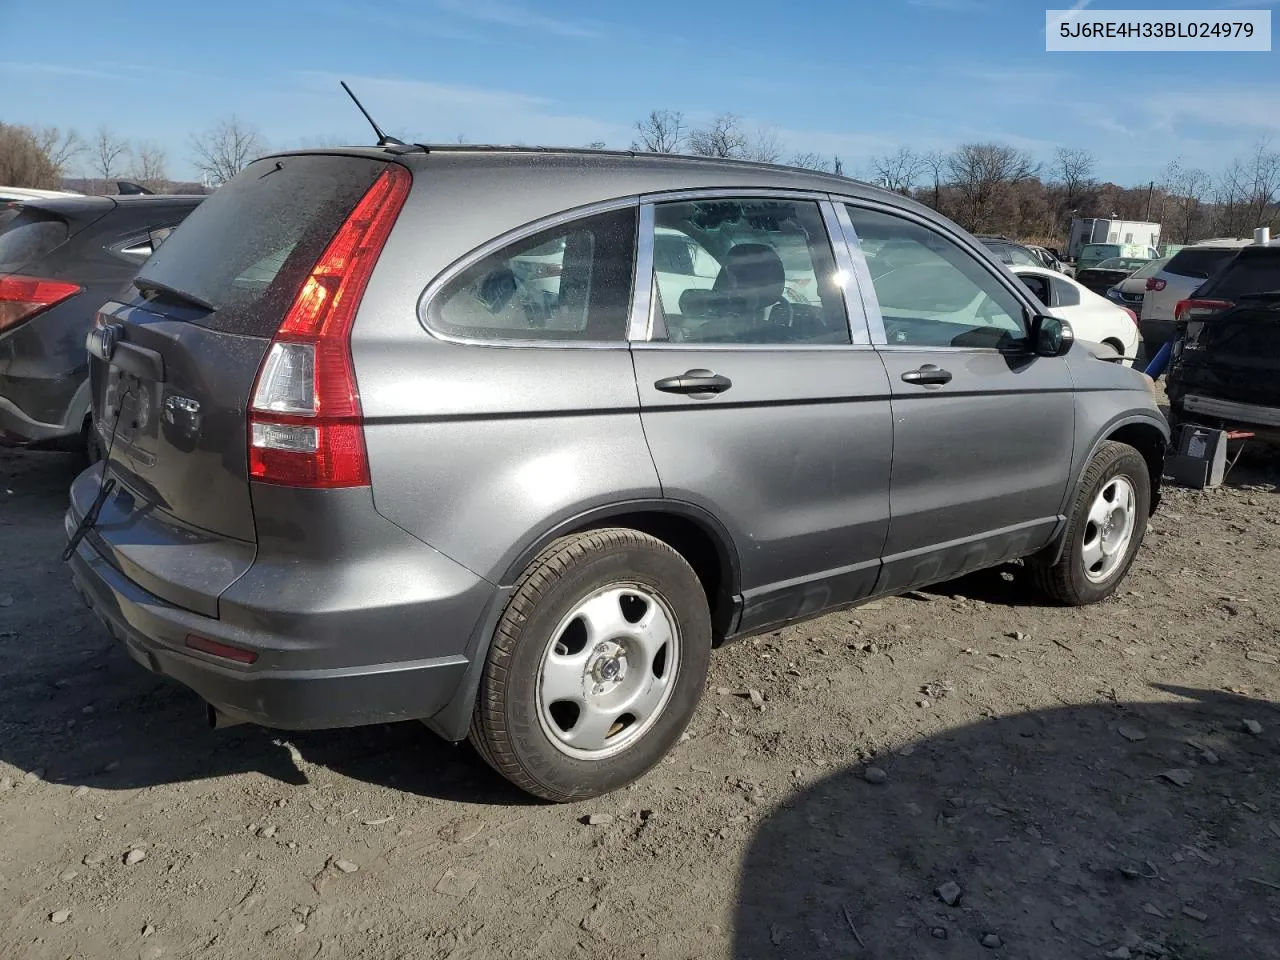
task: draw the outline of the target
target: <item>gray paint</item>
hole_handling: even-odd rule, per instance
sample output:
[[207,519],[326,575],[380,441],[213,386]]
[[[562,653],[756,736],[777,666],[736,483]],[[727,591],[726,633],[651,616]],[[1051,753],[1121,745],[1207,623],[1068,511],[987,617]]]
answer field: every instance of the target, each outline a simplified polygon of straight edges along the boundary
[[[246,672],[327,679],[354,669],[363,679],[349,689],[368,697],[373,674],[394,673],[384,717],[433,716],[432,727],[451,739],[463,736],[494,623],[520,567],[552,537],[623,514],[667,512],[692,519],[719,542],[737,617],[720,619],[739,635],[1053,546],[1089,452],[1115,428],[1143,431],[1155,451],[1168,433],[1139,375],[1076,350],[1060,360],[982,350],[889,349],[857,238],[826,197],[903,212],[959,242],[1025,306],[1029,317],[1039,307],[982,245],[917,203],[839,178],[750,164],[611,154],[437,149],[397,158],[415,172],[414,187],[370,281],[351,336],[372,476],[371,489],[300,491],[246,482],[243,409],[266,342],[187,329],[178,321],[126,315],[129,338],[162,351],[171,387],[200,398],[208,416],[186,441],[192,450],[158,445],[144,553],[131,540],[144,525],[105,525],[82,548],[76,577],[126,611],[147,607],[130,642],[152,664],[171,658],[181,628],[259,649],[262,661]],[[822,201],[828,227],[839,226],[835,262],[852,274],[844,291],[857,346],[734,348],[650,343],[591,345],[458,343],[433,335],[423,323],[425,290],[488,243],[599,204],[644,204],[665,193],[698,190],[789,191]],[[701,398],[664,394],[654,382],[698,367],[731,379],[727,393]],[[368,704],[337,703],[314,714],[317,723],[377,720]],[[900,375],[928,361],[952,371],[954,380],[941,388],[905,383]],[[147,499],[142,474],[123,454],[112,463],[134,498]],[[270,720],[273,699],[248,704],[237,694],[232,710]],[[90,472],[77,482],[71,516],[83,510],[97,480]],[[648,331],[646,297],[634,297],[631,330]],[[289,725],[306,725],[308,715],[282,692]],[[208,686],[183,654],[182,682]],[[643,236],[636,285],[649,290]],[[225,684],[204,695],[234,698]]]

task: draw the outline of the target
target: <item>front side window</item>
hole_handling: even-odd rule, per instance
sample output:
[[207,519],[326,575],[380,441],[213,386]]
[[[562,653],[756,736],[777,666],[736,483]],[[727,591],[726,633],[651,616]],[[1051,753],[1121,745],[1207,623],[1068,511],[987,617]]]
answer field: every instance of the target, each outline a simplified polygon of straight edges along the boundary
[[832,250],[817,202],[770,198],[716,199],[655,204],[655,274],[659,313],[667,341],[674,343],[741,344],[842,344],[850,342],[848,322]]
[[968,252],[933,229],[897,216],[851,206],[847,209],[871,274],[889,346],[972,347],[1003,348],[1026,340],[1022,303]]
[[625,339],[631,295],[637,215],[636,207],[629,207],[562,224],[517,241],[481,259],[450,280],[429,305],[428,322],[433,329],[446,334],[485,339],[581,341],[620,341]]
[[1043,267],[1045,265],[1029,251],[1022,247],[1010,245],[1009,250],[1010,261],[1015,265]]

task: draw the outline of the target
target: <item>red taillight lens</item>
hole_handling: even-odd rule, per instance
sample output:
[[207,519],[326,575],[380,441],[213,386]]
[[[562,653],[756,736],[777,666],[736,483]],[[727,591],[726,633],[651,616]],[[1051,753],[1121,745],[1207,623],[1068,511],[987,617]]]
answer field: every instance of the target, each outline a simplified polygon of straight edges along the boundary
[[1158,292],[1164,290],[1168,282],[1161,278],[1155,277],[1151,277],[1146,280],[1146,290]]
[[247,664],[253,664],[258,658],[258,652],[233,646],[192,634],[186,636],[185,643],[187,647],[225,659]]
[[251,477],[260,481],[293,486],[330,488],[367,485],[370,481],[360,402],[348,340],[356,312],[378,257],[410,190],[411,174],[401,166],[389,164],[341,226],[312,269],[286,315],[259,370],[249,414],[249,456]]
[[37,314],[81,292],[81,288],[76,284],[17,275],[0,276],[0,331],[8,330],[33,317]]
[[1205,299],[1188,299],[1180,301],[1176,304],[1174,314],[1175,322],[1183,322],[1200,319],[1212,314],[1227,310],[1234,306],[1233,301]]
[[1135,311],[1127,307],[1121,307],[1129,317],[1136,327],[1140,321]]

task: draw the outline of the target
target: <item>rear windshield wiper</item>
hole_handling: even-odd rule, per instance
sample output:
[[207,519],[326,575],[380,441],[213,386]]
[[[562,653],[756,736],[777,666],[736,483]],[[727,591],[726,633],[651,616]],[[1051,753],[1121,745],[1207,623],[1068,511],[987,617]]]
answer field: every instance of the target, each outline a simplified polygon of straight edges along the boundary
[[173,299],[178,300],[213,313],[217,308],[212,304],[197,296],[151,279],[137,276],[132,282],[136,289],[145,294],[150,293],[158,293]]

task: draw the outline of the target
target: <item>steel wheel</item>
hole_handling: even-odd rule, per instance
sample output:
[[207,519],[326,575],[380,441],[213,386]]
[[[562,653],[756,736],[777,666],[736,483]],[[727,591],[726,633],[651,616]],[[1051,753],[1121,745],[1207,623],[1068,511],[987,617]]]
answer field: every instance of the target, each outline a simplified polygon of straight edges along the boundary
[[576,759],[599,760],[616,755],[645,735],[662,714],[675,688],[680,657],[680,632],[670,608],[652,589],[635,584],[612,584],[583,599],[559,622],[544,652],[538,676],[537,707],[539,721],[549,741],[561,752]]
[[1132,482],[1121,474],[1110,479],[1097,494],[1089,510],[1081,546],[1085,575],[1093,583],[1105,582],[1127,558],[1136,523],[1137,499]]

